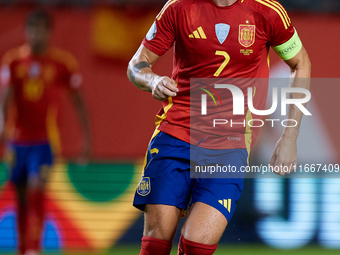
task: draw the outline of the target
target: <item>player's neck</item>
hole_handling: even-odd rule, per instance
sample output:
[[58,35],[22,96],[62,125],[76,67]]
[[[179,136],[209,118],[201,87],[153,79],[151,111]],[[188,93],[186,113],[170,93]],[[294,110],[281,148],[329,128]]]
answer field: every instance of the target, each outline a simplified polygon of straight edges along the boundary
[[221,7],[225,7],[233,5],[236,1],[237,3],[237,0],[213,0],[216,4],[217,5]]
[[31,51],[32,55],[36,56],[40,56],[44,55],[47,51],[47,46],[31,46],[30,49],[31,47]]

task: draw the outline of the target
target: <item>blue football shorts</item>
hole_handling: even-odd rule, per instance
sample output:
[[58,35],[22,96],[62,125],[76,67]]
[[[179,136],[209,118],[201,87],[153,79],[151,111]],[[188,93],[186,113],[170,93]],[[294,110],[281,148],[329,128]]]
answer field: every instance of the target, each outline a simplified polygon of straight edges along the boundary
[[[9,156],[10,160],[9,165],[10,170],[9,181],[15,184],[21,184],[26,183],[29,178],[41,177],[42,173],[41,172],[42,170],[46,171],[50,168],[53,163],[53,157],[50,145],[47,143],[37,144],[31,145],[27,145],[12,143],[9,147]],[[48,173],[43,173],[44,176]]]
[[217,150],[207,149],[192,145],[167,134],[163,132],[159,132],[152,140],[149,145],[145,165],[144,172],[136,190],[133,205],[140,210],[144,210],[146,204],[159,204],[175,206],[183,211],[187,210],[193,203],[200,202],[207,204],[215,208],[223,214],[229,222],[236,208],[236,204],[243,190],[243,182],[245,173],[226,175],[222,172],[214,177],[209,172],[202,175],[196,175],[195,170],[196,166],[214,166],[218,165],[226,168],[231,166],[237,169],[248,166],[248,153],[246,149],[233,149]]

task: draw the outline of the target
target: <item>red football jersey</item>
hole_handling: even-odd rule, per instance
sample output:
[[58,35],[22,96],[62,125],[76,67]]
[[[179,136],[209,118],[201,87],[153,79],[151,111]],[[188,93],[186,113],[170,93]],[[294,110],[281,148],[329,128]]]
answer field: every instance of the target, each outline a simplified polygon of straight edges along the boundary
[[[157,55],[161,56],[174,45],[173,70],[172,77],[178,85],[179,91],[176,97],[169,98],[163,102],[163,106],[156,117],[157,130],[162,131],[189,143],[198,144],[202,147],[214,149],[250,148],[254,143],[260,128],[243,127],[239,126],[229,127],[224,130],[209,130],[209,128],[197,128],[192,125],[190,131],[190,88],[190,78],[269,78],[269,65],[268,60],[270,47],[278,47],[277,52],[281,55],[292,53],[295,45],[284,48],[280,47],[297,35],[295,30],[286,11],[278,2],[270,0],[239,0],[229,7],[220,7],[212,0],[170,0],[162,9],[143,41],[143,45]],[[261,82],[261,86],[255,88],[253,100],[255,109],[264,109],[267,95],[268,85]],[[230,117],[233,108],[232,99],[228,104],[223,106],[225,112],[229,112]],[[257,117],[249,113],[246,105],[244,117],[248,120]],[[240,88],[245,91],[249,84],[244,84]]]
[[78,64],[72,55],[59,49],[53,48],[49,49],[47,53],[42,56],[35,56],[31,54],[28,44],[8,51],[3,57],[1,73],[1,81],[3,86],[12,86],[14,90],[14,96],[13,105],[15,110],[14,129],[13,137],[11,137],[15,142],[34,143],[48,140],[48,134],[47,125],[49,112],[57,101],[57,97],[60,87],[65,87],[69,89],[77,89],[81,83],[81,77],[78,73]]

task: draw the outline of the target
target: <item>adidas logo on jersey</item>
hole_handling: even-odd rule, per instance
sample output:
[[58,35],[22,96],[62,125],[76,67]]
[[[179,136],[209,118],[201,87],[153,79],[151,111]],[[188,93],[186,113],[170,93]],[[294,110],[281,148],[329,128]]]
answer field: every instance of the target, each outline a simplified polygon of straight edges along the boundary
[[230,214],[231,208],[231,199],[225,199],[221,200],[218,200],[219,203],[225,207],[228,211]]
[[193,31],[193,33],[189,35],[189,38],[203,39],[207,39],[207,38],[201,26],[196,29],[198,30]]

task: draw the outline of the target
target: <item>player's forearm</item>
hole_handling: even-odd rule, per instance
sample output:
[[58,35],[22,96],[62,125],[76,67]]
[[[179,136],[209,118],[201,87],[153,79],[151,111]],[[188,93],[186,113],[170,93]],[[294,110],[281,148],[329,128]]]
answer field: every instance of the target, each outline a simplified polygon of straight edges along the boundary
[[147,59],[139,58],[137,59],[133,58],[130,62],[128,68],[127,74],[129,79],[135,86],[144,91],[150,92],[152,91],[152,87],[153,81],[156,77],[160,77],[154,73],[153,72],[150,63],[148,63]]
[[159,56],[155,54],[146,48],[142,44],[137,51],[130,61],[128,66],[127,75],[129,79],[135,86],[144,91],[151,92],[154,88],[155,80],[157,80],[160,76],[156,74],[152,71],[152,66],[156,63],[159,58]]
[[297,138],[299,133],[300,125],[303,115],[303,113],[294,105],[295,106],[291,105],[289,107],[289,112],[288,119],[297,121],[295,123],[294,121],[288,122],[288,126],[292,126],[296,124],[296,123],[298,124],[294,127],[286,127],[284,130],[282,137],[290,139],[297,140]]
[[[291,86],[294,87],[310,90],[311,65],[310,61],[306,51],[303,58],[292,68],[292,75],[295,76],[293,82]],[[297,140],[298,135],[301,122],[303,115],[302,111],[298,107],[294,105],[289,105],[288,115],[288,119],[296,120],[297,126],[295,127],[287,127],[284,129],[283,136],[284,137]],[[305,95],[301,93],[292,93],[291,96],[292,99],[299,99],[304,98]],[[304,103],[303,106],[307,106]]]
[[80,121],[82,129],[83,134],[86,141],[89,143],[91,135],[90,130],[88,118],[88,115],[86,111],[83,107],[82,107],[78,109],[78,114]]
[[73,94],[73,99],[76,109],[77,113],[80,123],[84,138],[87,144],[90,144],[91,135],[90,130],[88,116],[85,104],[83,98],[78,91]]
[[0,107],[0,135],[4,133],[5,125],[6,119],[7,121],[8,108],[11,94],[12,94],[10,89],[5,89],[5,90],[3,93],[3,94]]
[[160,76],[154,73],[151,68],[156,63],[160,56],[159,56],[146,48],[142,44],[133,57],[129,63],[127,73],[128,77],[132,83],[140,89],[144,91],[152,92],[152,96],[156,99],[162,101],[166,100],[166,98],[171,97],[177,96],[177,92],[180,90],[177,87],[177,83],[172,79],[166,76]]

